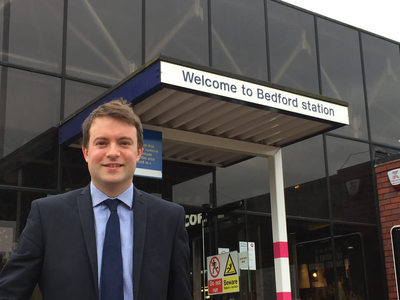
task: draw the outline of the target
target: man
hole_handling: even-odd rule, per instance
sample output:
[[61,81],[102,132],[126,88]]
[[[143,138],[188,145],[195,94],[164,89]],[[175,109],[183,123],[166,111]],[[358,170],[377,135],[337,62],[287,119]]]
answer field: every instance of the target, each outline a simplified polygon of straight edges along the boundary
[[[82,125],[83,133],[82,149],[91,177],[91,183],[86,188],[33,201],[31,211],[17,248],[11,255],[10,259],[0,275],[0,299],[14,300],[29,299],[34,287],[38,283],[44,299],[57,300],[114,300],[118,299],[131,300],[191,299],[188,272],[189,251],[187,234],[184,224],[184,212],[182,207],[155,197],[140,190],[133,186],[132,181],[137,162],[140,158],[143,150],[142,124],[131,108],[125,101],[118,99],[102,105],[93,111]],[[115,203],[114,208],[109,207],[109,203]]]

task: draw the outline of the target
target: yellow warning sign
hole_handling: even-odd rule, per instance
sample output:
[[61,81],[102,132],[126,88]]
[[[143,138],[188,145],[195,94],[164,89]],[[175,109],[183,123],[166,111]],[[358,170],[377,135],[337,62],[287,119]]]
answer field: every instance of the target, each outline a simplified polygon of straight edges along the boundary
[[230,254],[229,254],[225,269],[224,276],[234,275],[238,273],[237,272],[236,270]]
[[223,289],[224,293],[227,292],[238,292],[239,290],[239,280],[238,276],[233,276],[225,278],[224,277],[223,284]]

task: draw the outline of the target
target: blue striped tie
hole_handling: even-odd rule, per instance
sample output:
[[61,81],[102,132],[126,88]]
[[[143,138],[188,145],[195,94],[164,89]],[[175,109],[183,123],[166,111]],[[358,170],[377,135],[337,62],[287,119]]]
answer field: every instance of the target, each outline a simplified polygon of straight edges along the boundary
[[121,247],[120,226],[119,217],[117,211],[117,207],[119,203],[119,199],[108,199],[104,201],[111,213],[107,223],[103,250],[101,276],[101,300],[124,300],[123,287],[123,269]]

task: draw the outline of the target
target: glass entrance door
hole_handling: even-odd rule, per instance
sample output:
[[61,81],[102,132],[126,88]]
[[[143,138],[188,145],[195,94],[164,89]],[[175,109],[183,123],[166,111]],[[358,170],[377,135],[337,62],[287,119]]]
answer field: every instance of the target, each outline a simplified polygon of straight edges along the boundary
[[[210,257],[210,263],[206,263],[205,267],[204,282],[206,282],[205,296],[217,300],[227,300],[256,299],[252,292],[252,288],[255,278],[255,271],[245,270],[251,265],[255,268],[255,251],[250,255],[244,255],[243,263],[245,265],[242,270],[239,264],[239,259],[235,261],[235,251],[238,257],[246,252],[249,253],[248,245],[247,216],[245,208],[245,200],[234,202],[213,209],[209,209],[205,214],[206,218],[203,231],[204,257],[205,262],[208,262],[207,257]],[[220,282],[222,283],[222,287],[216,288],[208,284],[214,282],[213,277],[216,273],[223,278]],[[219,265],[216,266],[212,264],[211,257],[220,257]],[[238,278],[238,290],[236,290],[236,282],[233,285],[225,284],[227,282],[235,282]],[[225,290],[229,287],[234,288],[232,293]],[[224,294],[214,294],[212,290],[217,291]],[[253,249],[256,242],[253,241]],[[228,255],[223,253],[229,253]]]
[[[253,212],[269,206],[269,199],[265,196],[259,196],[265,189],[253,189],[248,177],[244,180],[239,181],[240,177],[233,180],[227,175],[232,168],[221,170],[217,168],[210,172],[178,183],[172,187],[172,201],[182,205],[186,212],[186,226],[188,233],[191,252],[191,260],[190,265],[193,300],[213,299],[217,300],[246,299],[275,299],[275,290],[271,220],[268,213],[257,214]],[[239,278],[239,291],[223,294],[211,295],[208,283],[209,264],[207,266],[207,257],[211,257],[224,252],[234,252],[244,256],[242,269],[238,266],[236,272]],[[257,165],[261,165],[263,170],[267,168],[258,161]],[[243,252],[252,252],[246,256]],[[248,192],[242,187],[244,184]],[[252,197],[245,198],[246,194]],[[231,186],[236,184],[236,188]]]
[[[245,199],[240,201],[234,202],[215,208],[211,208],[207,205],[200,207],[196,207],[184,205],[186,212],[186,224],[189,236],[191,252],[191,277],[194,300],[210,299],[221,300],[257,299],[257,285],[256,254],[257,256],[256,245],[258,244],[257,235],[257,231],[252,228],[253,234],[248,234],[248,224]],[[243,264],[242,269],[239,265],[239,260],[234,260],[234,268],[230,269],[228,273],[234,277],[238,276],[239,282],[239,291],[225,293],[223,294],[213,294],[208,285],[210,277],[212,280],[210,266],[207,262],[207,257],[213,257],[220,254],[235,252],[245,257],[242,260]],[[221,266],[216,266],[222,274],[228,271],[220,267],[224,265],[228,268],[227,262],[221,262]],[[250,235],[253,239],[248,239]]]

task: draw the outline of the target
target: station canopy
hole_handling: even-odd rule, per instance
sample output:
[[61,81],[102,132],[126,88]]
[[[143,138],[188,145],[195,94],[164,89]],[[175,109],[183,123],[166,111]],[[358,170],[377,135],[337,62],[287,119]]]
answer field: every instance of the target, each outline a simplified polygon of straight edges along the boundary
[[81,134],[81,125],[90,112],[101,104],[118,98],[122,98],[132,103],[132,107],[141,120],[145,129],[162,132],[162,157],[166,160],[223,167],[254,156],[270,157],[280,148],[308,138],[349,124],[348,103],[314,94],[287,88],[270,83],[166,57],[160,56],[143,67],[81,109],[73,116],[63,122],[59,128],[59,146],[78,142]]

